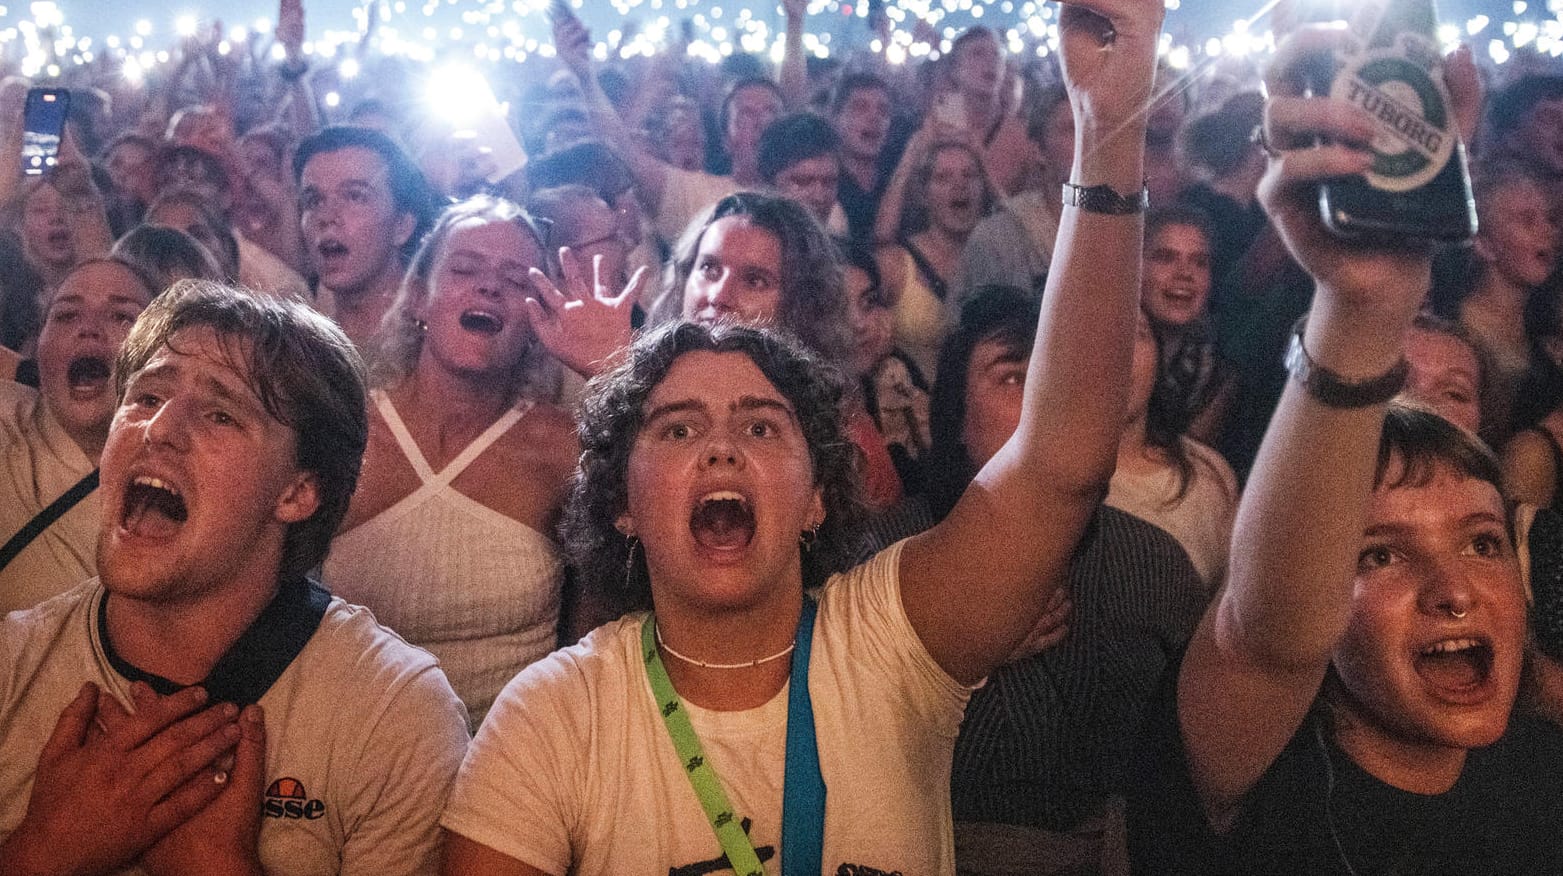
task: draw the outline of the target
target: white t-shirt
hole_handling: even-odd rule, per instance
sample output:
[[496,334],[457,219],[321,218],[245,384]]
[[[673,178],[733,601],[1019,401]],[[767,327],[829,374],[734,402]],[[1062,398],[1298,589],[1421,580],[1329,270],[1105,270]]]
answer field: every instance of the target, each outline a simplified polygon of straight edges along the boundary
[[1176,469],[1170,466],[1148,474],[1129,473],[1120,468],[1112,477],[1106,504],[1147,521],[1170,533],[1183,546],[1194,566],[1212,592],[1222,584],[1225,578],[1239,492],[1235,475],[1222,457],[1209,447],[1187,438],[1182,438],[1183,448],[1193,469],[1186,493],[1177,502],[1178,481]]
[[[678,759],[651,692],[640,650],[642,614],[636,613],[595,631],[579,644],[526,668],[500,695],[469,751],[442,822],[451,831],[551,874],[688,874],[725,872],[723,852]],[[821,767],[827,791],[823,872],[938,874],[954,873],[949,781],[953,746],[969,691],[946,674],[927,652],[904,614],[898,588],[899,543],[850,572],[834,576],[822,591],[812,646],[809,680]],[[787,686],[758,709],[717,713],[686,703],[693,726],[768,873],[778,874],[787,703]]]
[[[259,840],[260,861],[269,876],[340,874],[384,875],[433,873],[439,858],[438,818],[467,742],[465,711],[432,657],[377,624],[367,610],[333,598],[315,633],[259,701],[266,721],[266,787]],[[0,620],[0,839],[15,829],[25,814],[39,755],[61,712],[89,679],[133,709],[128,682],[111,666],[99,635],[97,617],[104,591],[95,579],[38,606]]]
[[[96,463],[70,438],[32,387],[0,380],[0,545],[5,542],[94,469]],[[96,573],[95,551],[101,524],[101,502],[95,489],[33,539],[0,573],[0,615],[32,606],[72,588]]]
[[666,171],[661,200],[652,222],[656,235],[671,247],[675,245],[687,226],[706,209],[728,195],[744,189],[729,176],[721,176],[695,171],[689,171],[669,166]]

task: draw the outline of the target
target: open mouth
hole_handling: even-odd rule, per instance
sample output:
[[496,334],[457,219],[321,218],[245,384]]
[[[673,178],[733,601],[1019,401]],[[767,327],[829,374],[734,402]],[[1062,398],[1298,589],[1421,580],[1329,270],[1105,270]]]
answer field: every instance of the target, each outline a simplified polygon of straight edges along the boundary
[[183,496],[176,487],[158,478],[147,476],[138,476],[126,487],[122,512],[122,527],[134,535],[152,538],[161,538],[173,535],[189,517]]
[[1421,649],[1414,659],[1414,666],[1419,676],[1437,689],[1456,693],[1478,690],[1491,678],[1494,660],[1493,650],[1491,644],[1476,638],[1452,638],[1438,641]]
[[737,550],[748,546],[755,533],[755,518],[749,502],[741,494],[731,491],[716,491],[703,496],[696,505],[690,516],[690,529],[697,543],[705,548],[713,550]]
[[332,240],[322,240],[317,247],[317,251],[322,259],[334,259],[343,257],[347,255],[348,251],[347,247],[338,241]]
[[504,329],[504,321],[499,317],[489,312],[477,310],[469,310],[461,314],[459,321],[462,328],[468,331],[488,335],[495,335]]
[[78,394],[95,394],[105,388],[111,375],[111,371],[108,361],[103,357],[88,355],[77,357],[70,361],[66,374],[67,384],[72,392]]

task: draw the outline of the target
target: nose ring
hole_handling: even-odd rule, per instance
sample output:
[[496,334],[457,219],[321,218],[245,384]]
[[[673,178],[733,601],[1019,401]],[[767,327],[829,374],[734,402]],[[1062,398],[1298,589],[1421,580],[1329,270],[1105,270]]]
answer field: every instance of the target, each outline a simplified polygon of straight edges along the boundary
[[1447,609],[1449,615],[1455,619],[1462,619],[1466,616],[1467,612],[1463,610],[1457,611],[1453,609]]

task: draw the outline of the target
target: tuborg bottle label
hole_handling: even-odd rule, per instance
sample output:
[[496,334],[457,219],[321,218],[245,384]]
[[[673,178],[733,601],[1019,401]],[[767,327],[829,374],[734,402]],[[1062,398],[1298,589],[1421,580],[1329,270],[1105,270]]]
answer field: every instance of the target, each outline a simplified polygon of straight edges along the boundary
[[1431,0],[1363,0],[1349,26],[1358,41],[1356,50],[1345,54],[1331,88],[1331,96],[1348,101],[1372,114],[1378,129],[1371,146],[1375,158],[1365,178],[1371,187],[1390,192],[1405,192],[1429,183],[1442,171],[1456,151],[1458,136],[1450,109],[1450,97],[1442,77],[1442,64],[1436,40]]

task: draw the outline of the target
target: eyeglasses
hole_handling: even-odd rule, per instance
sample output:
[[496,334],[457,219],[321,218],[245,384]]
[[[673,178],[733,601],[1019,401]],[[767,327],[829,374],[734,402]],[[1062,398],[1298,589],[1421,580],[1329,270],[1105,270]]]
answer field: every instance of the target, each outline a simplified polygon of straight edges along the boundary
[[592,247],[612,242],[628,247],[629,243],[621,232],[614,230],[602,236],[590,240],[567,244],[572,250],[585,250]]

